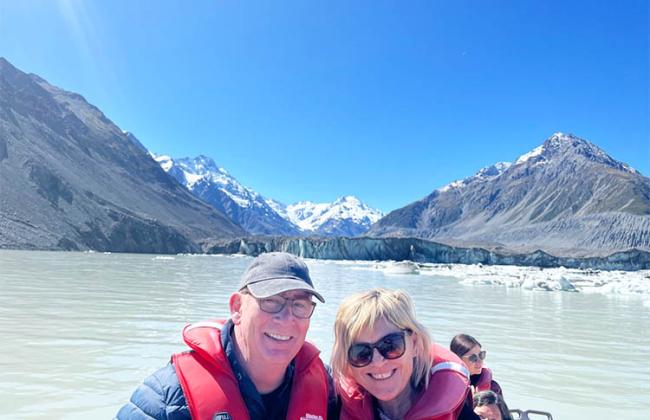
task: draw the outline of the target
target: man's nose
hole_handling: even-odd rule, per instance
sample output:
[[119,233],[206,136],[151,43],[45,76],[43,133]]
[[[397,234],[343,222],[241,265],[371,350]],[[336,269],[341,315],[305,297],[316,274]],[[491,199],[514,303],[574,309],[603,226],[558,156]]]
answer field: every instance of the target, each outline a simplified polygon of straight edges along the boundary
[[278,312],[274,314],[276,318],[281,319],[288,319],[293,316],[294,316],[292,312],[292,302],[287,302],[282,309]]

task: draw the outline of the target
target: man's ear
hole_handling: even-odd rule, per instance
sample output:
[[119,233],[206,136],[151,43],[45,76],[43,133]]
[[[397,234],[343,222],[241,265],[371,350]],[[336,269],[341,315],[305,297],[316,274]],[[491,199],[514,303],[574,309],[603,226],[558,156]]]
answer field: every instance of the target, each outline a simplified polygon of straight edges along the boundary
[[242,294],[238,292],[234,292],[230,297],[229,301],[230,317],[235,325],[239,324],[241,320],[242,298],[243,298]]

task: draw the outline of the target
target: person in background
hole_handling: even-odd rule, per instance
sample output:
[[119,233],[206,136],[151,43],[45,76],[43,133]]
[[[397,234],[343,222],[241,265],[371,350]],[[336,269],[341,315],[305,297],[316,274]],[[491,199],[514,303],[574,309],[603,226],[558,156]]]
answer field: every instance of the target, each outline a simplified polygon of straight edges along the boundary
[[404,291],[379,288],[347,297],[339,307],[334,326],[335,340],[331,362],[335,384],[340,401],[340,418],[365,420],[420,419],[450,420],[460,418],[469,390],[468,372],[458,357],[440,346],[433,345],[425,328],[416,320],[413,302]]
[[491,390],[476,392],[473,398],[474,412],[478,415],[480,420],[512,420],[512,417],[507,406],[501,397]]
[[459,357],[468,368],[470,375],[470,380],[473,394],[479,391],[491,390],[503,398],[502,390],[498,383],[493,379],[491,370],[483,365],[486,356],[486,352],[475,338],[466,334],[459,334],[452,338],[450,345],[450,350]]
[[312,296],[324,303],[323,297],[315,290],[306,264],[298,258],[288,253],[267,253],[257,257],[244,272],[239,289],[229,299],[230,319],[226,321],[211,321],[186,326],[182,335],[190,350],[173,356],[170,363],[150,376],[133,394],[130,400],[117,414],[117,419],[214,420],[267,419],[299,419],[322,420],[327,417],[328,407],[336,407],[336,400],[330,376],[319,357],[319,350],[305,339],[316,303],[312,301]]

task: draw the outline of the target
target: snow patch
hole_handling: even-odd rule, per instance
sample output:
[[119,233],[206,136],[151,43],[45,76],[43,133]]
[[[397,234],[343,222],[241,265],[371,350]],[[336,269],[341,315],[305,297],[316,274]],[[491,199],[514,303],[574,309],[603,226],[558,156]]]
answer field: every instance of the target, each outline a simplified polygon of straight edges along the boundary
[[509,168],[513,165],[509,162],[499,162],[495,164],[481,169],[474,175],[461,180],[457,180],[436,190],[442,193],[454,189],[460,189],[472,183],[495,179],[505,172]]
[[544,146],[542,145],[537,147],[531,151],[525,154],[520,156],[515,162],[515,165],[518,165],[528,161],[529,160],[533,158],[542,154],[544,150]]
[[196,183],[203,179],[204,179],[204,175],[201,175],[185,171],[183,171],[185,178],[187,182],[188,189],[192,189]]
[[342,197],[331,203],[314,203],[309,201],[305,201],[293,204],[286,207],[286,214],[290,221],[306,231],[316,231],[326,223],[332,220],[338,221],[343,220],[348,220],[357,224],[367,227],[379,220],[384,215],[379,210],[373,209],[362,203],[358,198],[349,195]]
[[171,169],[174,163],[171,157],[166,155],[154,155],[156,154],[150,152],[150,154],[159,164],[164,171],[167,172]]
[[464,187],[463,186],[467,184],[462,180],[457,180],[445,186],[438,189],[439,192],[444,192],[448,191],[452,189]]

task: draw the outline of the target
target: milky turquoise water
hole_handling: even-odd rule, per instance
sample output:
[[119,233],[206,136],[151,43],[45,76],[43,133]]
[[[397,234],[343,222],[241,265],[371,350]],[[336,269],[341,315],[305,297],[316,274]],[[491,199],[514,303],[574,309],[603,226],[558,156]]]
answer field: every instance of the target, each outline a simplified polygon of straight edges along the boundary
[[[145,376],[167,363],[171,353],[184,349],[179,332],[186,323],[228,315],[227,301],[249,259],[244,257],[208,256],[171,256],[12,251],[0,251],[0,396],[1,418],[111,418]],[[308,337],[320,346],[327,361],[332,343],[332,324],[338,304],[346,294],[378,286],[402,288],[413,294],[420,320],[426,325],[436,340],[446,345],[454,334],[464,332],[476,336],[488,352],[488,362],[511,408],[533,408],[551,411],[556,419],[644,419],[650,411],[650,393],[647,385],[650,379],[650,309],[638,298],[559,292],[530,291],[489,286],[469,286],[452,279],[412,275],[387,275],[368,266],[308,260],[315,284],[328,301],[316,308]]]

